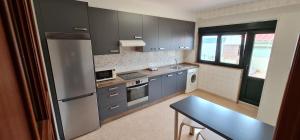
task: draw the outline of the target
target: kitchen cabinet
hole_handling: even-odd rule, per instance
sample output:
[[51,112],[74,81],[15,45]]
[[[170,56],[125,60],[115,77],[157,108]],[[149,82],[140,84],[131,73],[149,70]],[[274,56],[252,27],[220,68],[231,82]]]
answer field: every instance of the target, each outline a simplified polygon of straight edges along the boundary
[[138,14],[129,13],[125,12],[118,12],[119,26],[119,34],[120,40],[129,40],[138,39],[142,39],[143,29],[142,24],[143,20],[143,16]]
[[120,48],[118,42],[119,42],[118,17],[118,12],[116,11],[104,9],[88,7],[88,11],[90,27],[90,31],[93,49],[93,54],[96,55],[112,54],[116,54],[120,53]]
[[100,120],[102,121],[108,118],[119,114],[123,112],[127,111],[127,97],[126,88],[125,84],[119,84],[121,85],[116,85],[104,88],[98,89],[97,90],[98,110],[99,108]]
[[158,50],[161,51],[168,50],[172,50],[173,45],[174,41],[173,43],[173,37],[174,21],[171,19],[163,18],[159,18],[159,45]]
[[156,51],[158,50],[158,18],[153,16],[148,16],[144,15],[143,18],[143,40],[144,40],[146,44],[147,45],[143,47],[143,51],[145,52]]
[[172,19],[164,18],[160,18],[159,21],[159,50],[176,50],[193,49],[194,45],[194,37],[195,23],[193,22],[184,21]]
[[185,91],[186,87],[187,75],[187,70],[183,70],[185,71],[176,72],[176,79],[177,77],[176,83],[177,81],[176,86],[176,92]]
[[193,49],[194,47],[194,39],[195,27],[195,23],[193,22],[184,21],[180,21],[178,25],[178,29],[181,31],[177,34],[180,36],[180,42],[178,43],[179,45],[178,49]]
[[161,98],[162,96],[162,76],[156,76],[154,77],[150,77],[149,80],[149,101],[152,102],[157,100]]
[[89,32],[88,13],[87,14],[88,3],[87,2],[83,2],[72,0],[41,0],[40,3],[42,17],[43,27],[45,32],[65,32],[69,33],[76,32]]
[[177,91],[177,86],[176,88],[177,84],[177,78],[176,73],[168,73],[170,74],[163,75],[162,83],[163,95],[164,96],[168,96],[176,93]]

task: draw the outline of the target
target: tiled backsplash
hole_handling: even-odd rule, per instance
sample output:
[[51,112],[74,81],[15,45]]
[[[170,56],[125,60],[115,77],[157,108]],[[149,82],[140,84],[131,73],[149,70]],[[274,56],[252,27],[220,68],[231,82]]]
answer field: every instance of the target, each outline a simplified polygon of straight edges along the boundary
[[96,69],[105,69],[116,68],[117,73],[118,72],[123,72],[135,70],[143,69],[147,68],[152,65],[157,66],[163,66],[168,65],[175,64],[175,59],[177,59],[179,63],[183,62],[184,56],[184,52],[182,51],[171,51],[149,52],[138,52],[133,49],[135,48],[121,48],[120,53],[121,54],[103,55],[98,55],[94,56],[94,60]]

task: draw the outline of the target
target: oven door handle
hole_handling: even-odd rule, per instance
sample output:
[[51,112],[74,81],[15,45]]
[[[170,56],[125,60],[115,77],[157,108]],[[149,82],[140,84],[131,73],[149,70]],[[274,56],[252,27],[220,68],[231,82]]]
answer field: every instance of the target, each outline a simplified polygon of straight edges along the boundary
[[130,90],[142,88],[148,85],[149,84],[143,84],[143,85],[135,87],[129,88],[127,89]]

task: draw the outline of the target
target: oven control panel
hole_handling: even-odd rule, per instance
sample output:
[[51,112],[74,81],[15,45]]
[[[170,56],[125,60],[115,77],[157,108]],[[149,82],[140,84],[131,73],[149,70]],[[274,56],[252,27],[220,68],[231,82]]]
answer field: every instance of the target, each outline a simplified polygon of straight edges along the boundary
[[142,78],[130,81],[126,83],[126,87],[129,87],[142,84],[147,83],[148,83],[148,78],[146,77],[147,78]]

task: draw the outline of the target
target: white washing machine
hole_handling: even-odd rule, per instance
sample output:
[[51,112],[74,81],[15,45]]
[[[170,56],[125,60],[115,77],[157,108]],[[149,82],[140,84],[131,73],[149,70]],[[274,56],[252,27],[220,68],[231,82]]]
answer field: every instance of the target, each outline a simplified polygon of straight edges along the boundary
[[189,69],[187,72],[187,80],[186,89],[185,93],[189,93],[197,89],[198,83],[197,85],[198,80],[197,82],[198,76],[198,68],[192,68],[194,69]]

